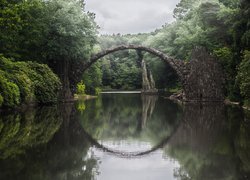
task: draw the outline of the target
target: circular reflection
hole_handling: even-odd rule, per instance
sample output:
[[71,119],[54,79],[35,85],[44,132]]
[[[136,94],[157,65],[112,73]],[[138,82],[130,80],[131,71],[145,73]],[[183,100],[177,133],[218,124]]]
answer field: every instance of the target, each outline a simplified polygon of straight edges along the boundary
[[[124,158],[134,158],[148,155],[165,146],[170,140],[177,130],[179,126],[182,112],[180,107],[178,105],[155,96],[141,96],[137,94],[129,96],[129,99],[126,94],[104,94],[102,97],[96,100],[86,102],[86,111],[82,113],[79,113],[83,134],[95,147],[103,151],[112,155]],[[150,148],[145,150],[133,151],[129,152],[124,150],[117,150],[99,142],[110,140],[113,143],[118,140],[134,140],[136,139],[142,142],[148,142],[151,144],[155,144]],[[171,106],[166,105],[170,102]]]

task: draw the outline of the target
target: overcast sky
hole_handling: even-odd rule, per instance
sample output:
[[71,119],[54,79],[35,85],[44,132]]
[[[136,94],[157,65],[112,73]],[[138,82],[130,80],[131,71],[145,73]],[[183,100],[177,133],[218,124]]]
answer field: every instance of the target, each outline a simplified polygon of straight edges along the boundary
[[151,32],[165,24],[173,21],[173,11],[176,5],[180,0],[85,0],[86,6],[86,10],[92,12],[96,13],[96,21],[101,28],[100,31],[101,34],[105,34],[122,33],[120,34]]

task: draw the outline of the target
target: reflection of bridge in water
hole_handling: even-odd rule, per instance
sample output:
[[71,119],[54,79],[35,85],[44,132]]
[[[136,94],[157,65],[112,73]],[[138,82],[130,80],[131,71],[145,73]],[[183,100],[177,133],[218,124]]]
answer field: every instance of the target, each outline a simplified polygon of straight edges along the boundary
[[112,155],[113,155],[124,158],[134,158],[143,156],[148,155],[154,152],[168,144],[168,143],[177,130],[179,126],[176,126],[171,134],[165,138],[159,143],[151,148],[151,149],[143,151],[132,152],[120,151],[113,149],[110,148],[105,146],[100,143],[85,131],[83,128],[80,130],[89,141],[89,142],[97,148]]
[[223,110],[224,110],[224,106],[220,103],[211,103],[207,104],[188,104],[184,106],[184,115],[182,119],[173,129],[170,135],[166,137],[150,149],[143,151],[129,152],[118,150],[113,149],[106,146],[100,143],[87,132],[85,130],[81,125],[78,125],[77,130],[77,134],[84,137],[94,146],[102,151],[118,157],[125,158],[136,158],[148,155],[158,150],[159,149],[163,148],[167,145],[174,145],[190,143],[194,145],[194,148],[199,146],[199,148],[206,149],[212,144],[211,140],[218,135],[219,131],[220,133],[221,126],[225,118]]

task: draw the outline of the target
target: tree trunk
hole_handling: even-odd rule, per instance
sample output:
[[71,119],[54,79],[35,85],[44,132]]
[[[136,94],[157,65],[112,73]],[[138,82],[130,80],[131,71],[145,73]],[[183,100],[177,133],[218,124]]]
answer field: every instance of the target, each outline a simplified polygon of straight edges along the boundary
[[62,85],[62,91],[61,89],[59,100],[64,102],[72,100],[73,97],[70,89],[69,72],[70,68],[69,64],[69,60],[62,58],[61,60],[51,61],[54,63],[50,63],[50,66],[56,74],[57,74],[61,81]]

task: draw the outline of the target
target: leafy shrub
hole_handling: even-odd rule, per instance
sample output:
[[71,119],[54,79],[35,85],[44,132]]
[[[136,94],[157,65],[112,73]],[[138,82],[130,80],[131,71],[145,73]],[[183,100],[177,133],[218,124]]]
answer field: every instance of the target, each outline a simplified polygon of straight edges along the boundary
[[77,84],[77,94],[80,95],[85,95],[85,86],[82,80],[81,82]]
[[99,95],[101,92],[101,88],[97,87],[95,89],[95,95]]
[[[55,75],[47,65],[40,64],[33,62],[14,62],[0,55],[0,62],[1,74],[0,78],[1,78],[0,91],[4,101],[3,105],[6,106],[12,107],[20,102],[26,102],[24,103],[34,102],[43,103],[56,102],[61,85],[59,78]],[[15,91],[11,93],[10,90]],[[5,95],[9,93],[9,96]],[[2,92],[7,91],[9,92]]]
[[47,65],[35,63],[33,62],[28,62],[28,66],[33,70],[29,75],[33,83],[34,91],[34,93],[38,102],[42,103],[46,103],[53,102],[57,101],[59,91],[61,88],[61,83],[59,79],[51,70]]
[[0,89],[1,95],[3,98],[3,106],[12,107],[13,107],[19,104],[20,102],[20,93],[19,89],[17,85],[7,80],[3,74],[4,74],[1,70],[0,72]]
[[25,62],[13,62],[8,59],[1,56],[0,57],[0,67],[5,73],[5,77],[18,86],[20,91],[21,101],[24,102],[28,102],[35,101],[34,93],[34,89],[32,85],[32,81],[29,77],[28,75],[31,70],[30,69]]

